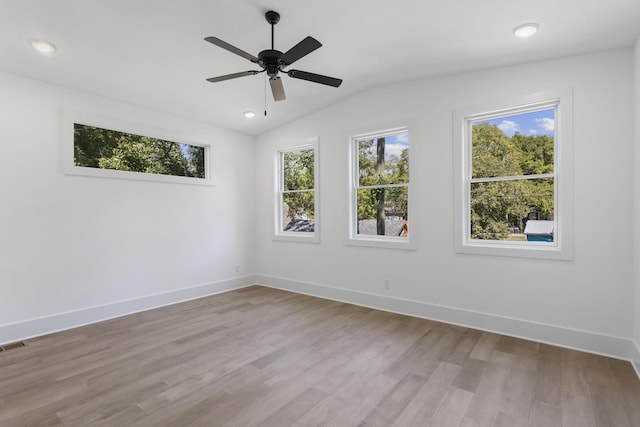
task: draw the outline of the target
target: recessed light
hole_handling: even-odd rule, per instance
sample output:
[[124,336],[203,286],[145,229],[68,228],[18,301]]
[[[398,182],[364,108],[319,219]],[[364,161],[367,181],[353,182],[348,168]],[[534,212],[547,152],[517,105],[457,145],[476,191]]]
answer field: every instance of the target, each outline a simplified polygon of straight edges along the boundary
[[46,40],[42,39],[31,39],[30,42],[31,46],[35,49],[40,53],[44,55],[49,55],[56,51],[56,47],[50,42]]
[[256,114],[252,111],[247,111],[243,112],[243,114],[244,117],[249,119],[254,118]]
[[513,31],[514,35],[518,37],[523,38],[529,37],[533,35],[537,32],[539,28],[539,24],[535,23],[527,23],[517,26]]

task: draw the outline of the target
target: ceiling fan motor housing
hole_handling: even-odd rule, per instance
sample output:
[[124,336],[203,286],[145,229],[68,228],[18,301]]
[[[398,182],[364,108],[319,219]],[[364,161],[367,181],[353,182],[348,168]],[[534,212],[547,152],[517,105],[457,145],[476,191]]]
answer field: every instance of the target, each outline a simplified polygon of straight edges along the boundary
[[280,69],[281,64],[282,66],[282,60],[281,60],[283,53],[277,50],[262,50],[258,55],[259,63],[266,70],[268,77],[275,77]]

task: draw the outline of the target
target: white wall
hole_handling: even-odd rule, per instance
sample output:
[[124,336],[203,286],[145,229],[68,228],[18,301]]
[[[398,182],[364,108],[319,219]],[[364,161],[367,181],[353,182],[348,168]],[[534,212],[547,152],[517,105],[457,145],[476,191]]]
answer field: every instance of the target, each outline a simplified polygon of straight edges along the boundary
[[[241,279],[255,271],[254,228],[254,138],[212,127],[208,125],[65,89],[6,74],[0,74],[0,264],[0,343],[83,322],[187,298],[252,282],[253,277]],[[212,144],[214,187],[63,175],[60,165],[61,107],[196,136]],[[165,296],[126,306],[126,302],[158,294]],[[34,319],[43,319],[37,326],[32,324]],[[235,264],[240,265],[240,273],[235,272]]]
[[[633,321],[632,287],[633,209],[632,82],[633,51],[627,49],[381,87],[363,93],[259,137],[256,146],[257,211],[266,213],[258,218],[258,273],[265,284],[409,312],[416,302],[425,306],[414,310],[418,314],[557,343],[628,358]],[[454,254],[453,248],[452,111],[457,108],[544,90],[574,88],[575,200],[575,260],[567,262]],[[409,124],[414,177],[413,185],[419,220],[412,220],[411,232],[419,238],[417,251],[374,249],[347,246],[348,186],[347,144],[350,136],[363,132],[380,130]],[[319,136],[320,170],[321,244],[301,244],[271,240],[273,202],[274,150],[299,143],[312,136]],[[391,279],[392,289],[384,290],[383,279]],[[384,299],[370,294],[404,300]]]
[[634,185],[634,226],[635,233],[634,244],[634,292],[634,340],[633,361],[639,376],[640,374],[640,223],[637,222],[640,215],[640,38],[635,45],[634,58],[634,122],[635,126],[634,141],[634,170],[635,174]]

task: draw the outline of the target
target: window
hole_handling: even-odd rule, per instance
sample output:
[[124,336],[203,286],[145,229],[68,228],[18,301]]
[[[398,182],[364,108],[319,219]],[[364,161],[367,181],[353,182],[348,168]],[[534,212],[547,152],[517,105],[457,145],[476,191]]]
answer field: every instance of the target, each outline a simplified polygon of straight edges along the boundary
[[410,184],[409,163],[409,134],[406,128],[384,131],[353,137],[351,141],[351,199],[350,244],[402,248],[413,248],[409,228],[409,188]]
[[74,160],[75,166],[155,174],[201,178],[205,178],[204,159],[205,148],[200,146],[175,142],[76,123],[74,123]]
[[571,259],[572,168],[570,96],[545,97],[539,94],[534,101],[471,112],[455,112],[456,128],[460,128],[456,138],[456,162],[460,165],[455,177],[462,178],[455,184],[461,193],[457,197],[456,209],[460,222],[456,238],[456,249],[460,252],[565,259]]
[[207,144],[194,143],[192,138],[187,138],[174,132],[166,131],[78,114],[72,115],[66,111],[65,118],[65,133],[63,155],[65,173],[69,174],[116,178],[208,185],[212,185],[209,169],[210,148]]
[[276,239],[284,240],[319,242],[317,214],[318,206],[316,192],[318,178],[317,155],[317,138],[311,144],[283,150],[277,151],[277,173],[276,228],[275,235]]

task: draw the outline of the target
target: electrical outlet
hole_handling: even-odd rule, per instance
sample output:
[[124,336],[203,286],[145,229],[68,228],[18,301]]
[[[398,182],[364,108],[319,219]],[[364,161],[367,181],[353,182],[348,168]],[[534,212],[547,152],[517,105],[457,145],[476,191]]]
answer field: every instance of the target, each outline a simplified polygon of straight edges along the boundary
[[391,283],[390,279],[385,279],[384,282],[384,288],[386,289],[390,289],[391,287]]
[[236,273],[240,272],[240,267],[239,265],[235,265],[235,272],[238,272]]

